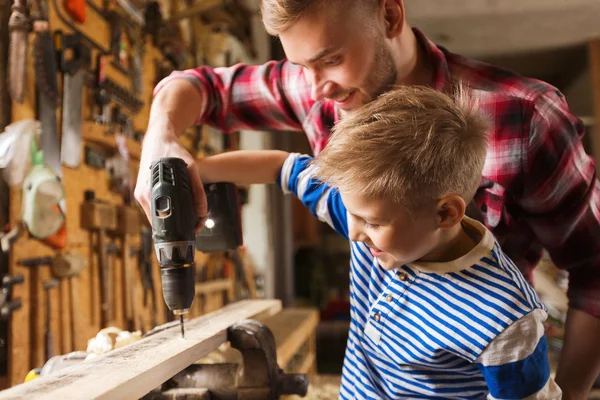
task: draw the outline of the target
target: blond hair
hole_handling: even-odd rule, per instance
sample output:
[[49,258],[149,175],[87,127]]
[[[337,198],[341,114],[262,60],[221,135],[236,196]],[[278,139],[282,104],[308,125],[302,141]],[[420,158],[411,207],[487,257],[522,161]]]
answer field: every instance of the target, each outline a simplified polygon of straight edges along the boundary
[[[262,0],[260,6],[263,23],[267,32],[272,35],[276,36],[285,31],[295,23],[299,19],[308,13],[323,10],[325,6],[331,6],[335,0]],[[357,8],[364,9],[364,6],[374,5],[378,4],[376,0],[337,0],[338,4],[346,8]]]
[[334,128],[328,144],[314,161],[317,171],[316,178],[342,190],[374,198],[391,198],[394,202],[404,205],[410,212],[450,194],[460,195],[466,203],[470,202],[479,186],[487,149],[487,136],[490,125],[486,117],[479,111],[477,103],[460,84],[455,90],[453,97],[424,86],[403,86],[395,88],[355,111],[345,116]]

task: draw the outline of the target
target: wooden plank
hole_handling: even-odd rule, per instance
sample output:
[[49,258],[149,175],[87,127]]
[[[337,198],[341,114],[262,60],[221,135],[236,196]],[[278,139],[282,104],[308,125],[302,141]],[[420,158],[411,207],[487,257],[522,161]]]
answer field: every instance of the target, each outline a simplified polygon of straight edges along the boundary
[[212,280],[204,282],[196,283],[195,286],[195,291],[196,295],[204,295],[211,294],[215,292],[224,291],[229,291],[234,283],[232,279],[215,279],[217,280]]
[[[600,39],[590,40],[588,44],[588,51],[590,70],[592,83],[592,87],[594,107],[594,113],[595,121],[600,121]],[[594,131],[592,143],[593,145],[593,156],[597,161],[596,165],[597,173],[600,176],[600,156],[600,123],[596,123],[593,129]]]
[[177,326],[107,353],[99,357],[4,391],[0,393],[0,400],[29,398],[44,399],[62,399],[62,400],[87,398],[102,399],[129,399],[141,397],[226,341],[226,329],[234,323],[270,311],[281,310],[280,300],[247,300],[231,304],[211,314],[186,322],[186,338],[182,340]]
[[314,353],[310,352],[306,354],[306,355],[300,364],[297,371],[292,371],[295,373],[309,374],[310,370],[312,369],[316,359],[316,355]]
[[277,360],[280,367],[284,368],[295,355],[302,346],[314,333],[319,321],[319,315],[317,310],[312,308],[287,308],[281,312],[265,319],[261,321],[271,330],[274,336],[277,347]]

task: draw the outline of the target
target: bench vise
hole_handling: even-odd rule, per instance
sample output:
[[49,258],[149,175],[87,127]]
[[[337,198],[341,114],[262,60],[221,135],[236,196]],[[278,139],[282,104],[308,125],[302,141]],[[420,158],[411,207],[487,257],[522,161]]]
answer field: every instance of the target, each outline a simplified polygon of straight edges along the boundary
[[279,367],[277,363],[275,340],[272,333],[266,326],[255,320],[246,320],[228,328],[227,338],[233,348],[237,349],[241,354],[243,363],[199,364],[194,364],[185,369],[142,398],[144,400],[272,400],[279,399],[281,395],[298,395],[304,398],[308,389],[308,377],[304,374],[286,374]]

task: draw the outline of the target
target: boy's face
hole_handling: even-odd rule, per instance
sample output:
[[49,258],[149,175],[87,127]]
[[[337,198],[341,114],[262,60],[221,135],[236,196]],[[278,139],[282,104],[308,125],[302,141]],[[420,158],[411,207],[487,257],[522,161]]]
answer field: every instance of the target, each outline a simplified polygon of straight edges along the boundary
[[349,236],[352,241],[363,242],[369,247],[371,252],[378,260],[382,268],[389,270],[399,267],[404,264],[425,258],[436,247],[440,240],[440,231],[436,213],[433,205],[431,212],[423,212],[416,216],[412,216],[401,206],[389,200],[372,199],[340,190],[343,202],[349,213]]
[[[375,19],[375,10],[367,16],[363,12],[352,10],[348,7],[331,6],[327,10],[306,15],[279,36],[288,60],[304,67],[305,76],[311,87],[312,98],[316,101],[326,99],[333,100],[340,109],[347,111],[354,109],[372,100],[382,93],[390,89],[396,82],[398,73],[393,57],[386,43],[385,35],[373,27],[376,21],[364,21],[368,18]],[[334,3],[344,5],[342,1]]]

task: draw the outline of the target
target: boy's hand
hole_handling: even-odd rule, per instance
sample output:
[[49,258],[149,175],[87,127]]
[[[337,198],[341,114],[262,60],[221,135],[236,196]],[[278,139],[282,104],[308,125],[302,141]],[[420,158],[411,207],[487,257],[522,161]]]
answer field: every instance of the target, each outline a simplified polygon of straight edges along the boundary
[[193,197],[195,212],[197,216],[201,217],[199,223],[196,227],[196,233],[198,233],[204,223],[207,213],[207,201],[203,186],[197,166],[196,161],[191,155],[179,142],[177,137],[168,126],[159,126],[155,125],[148,130],[143,145],[138,176],[134,193],[136,199],[142,207],[149,221],[151,222],[150,208],[151,172],[150,168],[153,161],[162,157],[174,157],[183,159],[188,166],[188,171]]

